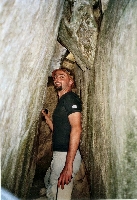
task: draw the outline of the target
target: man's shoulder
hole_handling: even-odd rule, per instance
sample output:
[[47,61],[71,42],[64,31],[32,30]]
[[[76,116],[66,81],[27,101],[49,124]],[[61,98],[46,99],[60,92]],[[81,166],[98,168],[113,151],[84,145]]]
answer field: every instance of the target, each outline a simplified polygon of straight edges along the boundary
[[65,96],[64,100],[65,104],[69,105],[73,104],[77,104],[81,105],[82,103],[80,98],[76,93],[72,92],[68,92]]
[[76,98],[80,99],[79,95],[74,92],[71,91],[71,92],[66,93],[66,98],[70,97],[71,98]]

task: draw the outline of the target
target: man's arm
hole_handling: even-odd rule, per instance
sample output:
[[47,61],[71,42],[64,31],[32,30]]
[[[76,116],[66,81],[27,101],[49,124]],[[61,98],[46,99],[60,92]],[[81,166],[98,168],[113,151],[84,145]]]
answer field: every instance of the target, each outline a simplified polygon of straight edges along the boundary
[[69,183],[71,181],[73,170],[73,162],[79,145],[81,133],[82,132],[81,119],[81,114],[80,112],[77,112],[70,114],[69,117],[68,116],[71,127],[70,140],[69,145],[69,149],[67,153],[66,160],[64,168],[61,173],[58,182],[58,187],[62,186],[60,187],[63,189],[64,189],[64,185]]
[[50,114],[49,111],[47,115],[43,109],[42,111],[43,116],[44,115],[46,122],[51,130],[53,131],[53,124],[50,118]]

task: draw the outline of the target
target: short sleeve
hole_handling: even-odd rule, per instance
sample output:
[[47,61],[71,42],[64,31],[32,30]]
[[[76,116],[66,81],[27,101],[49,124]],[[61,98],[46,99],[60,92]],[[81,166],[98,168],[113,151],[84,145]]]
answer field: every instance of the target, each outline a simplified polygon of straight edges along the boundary
[[64,100],[64,106],[68,116],[73,113],[77,112],[81,112],[82,110],[82,103],[78,95],[74,93],[69,93]]

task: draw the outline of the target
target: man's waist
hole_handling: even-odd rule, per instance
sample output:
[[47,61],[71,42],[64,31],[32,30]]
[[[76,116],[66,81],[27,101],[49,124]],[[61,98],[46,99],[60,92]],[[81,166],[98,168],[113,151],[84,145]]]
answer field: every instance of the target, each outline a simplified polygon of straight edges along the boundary
[[67,152],[69,147],[67,146],[69,145],[57,145],[53,144],[53,153],[54,151],[63,152]]

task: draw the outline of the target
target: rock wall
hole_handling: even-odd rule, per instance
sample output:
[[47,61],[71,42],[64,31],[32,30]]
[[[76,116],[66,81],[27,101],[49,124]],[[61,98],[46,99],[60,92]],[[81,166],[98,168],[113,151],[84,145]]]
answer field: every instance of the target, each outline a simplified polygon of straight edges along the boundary
[[79,92],[83,101],[83,134],[81,144],[81,148],[85,164],[89,174],[89,183],[91,187],[91,194],[92,198],[101,199],[131,199],[137,197],[137,183],[136,179],[137,169],[137,161],[136,157],[137,151],[137,144],[136,140],[137,134],[137,124],[136,120],[137,116],[137,91],[136,87],[137,81],[136,75],[137,71],[136,65],[137,61],[137,15],[136,17],[137,1],[125,0],[102,1],[102,20],[98,29],[95,22],[99,22],[97,19],[97,9],[95,9],[99,1],[74,1],[67,1],[64,10],[69,8],[71,12],[64,14],[59,31],[59,41],[72,52],[78,64],[82,70],[76,69],[76,76],[79,87]]
[[30,1],[19,1],[15,0],[11,1],[5,0],[0,1],[0,16],[1,30],[0,37],[2,42],[0,48],[1,53],[0,60],[0,75],[1,85],[0,83],[1,97],[0,106],[1,128],[2,140],[1,144],[2,148],[1,163],[1,168],[2,186],[13,192],[18,196],[25,196],[32,182],[35,170],[35,166],[37,150],[35,146],[37,139],[37,124],[44,101],[47,81],[49,64],[53,54],[56,42],[59,24],[64,2],[63,0],[57,1],[46,1],[42,0]]
[[136,79],[137,69],[136,65],[137,61],[137,18],[136,13],[137,5],[136,1],[114,1],[110,0],[107,10],[104,13],[101,29],[98,41],[98,50],[97,50],[94,68],[95,68],[95,80],[94,89],[89,92],[95,97],[88,100],[91,102],[93,101],[90,115],[94,123],[88,123],[93,132],[91,143],[92,149],[92,160],[93,164],[91,168],[91,178],[92,182],[91,185],[94,198],[121,199],[135,199],[137,196],[137,182],[136,178],[137,170],[137,160],[136,156],[137,152],[137,106],[137,77]]
[[75,70],[77,85],[77,92],[83,100],[83,132],[81,142],[81,151],[88,175],[88,179],[92,198],[101,199],[133,199],[137,197],[137,183],[136,179],[137,169],[137,121],[137,86],[137,70],[136,66],[137,60],[137,18],[136,13],[137,5],[137,1],[127,0],[111,0],[75,1],[66,0],[63,15],[58,33],[58,28],[63,7],[63,0],[57,1],[45,1],[41,0],[31,1],[14,1],[1,0],[1,6],[0,20],[2,29],[0,35],[2,42],[0,47],[1,53],[0,61],[1,63],[0,73],[1,83],[0,87],[1,91],[0,108],[2,143],[1,141],[2,151],[1,161],[2,175],[2,186],[6,188],[18,196],[26,196],[34,176],[37,156],[40,151],[40,147],[38,148],[38,123],[41,110],[44,104],[44,100],[46,95],[46,85],[48,81],[48,76],[51,71],[49,68],[54,50],[58,34],[58,40],[62,44],[73,54],[77,63]]

